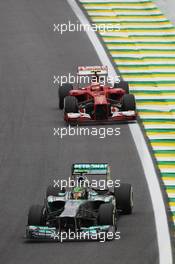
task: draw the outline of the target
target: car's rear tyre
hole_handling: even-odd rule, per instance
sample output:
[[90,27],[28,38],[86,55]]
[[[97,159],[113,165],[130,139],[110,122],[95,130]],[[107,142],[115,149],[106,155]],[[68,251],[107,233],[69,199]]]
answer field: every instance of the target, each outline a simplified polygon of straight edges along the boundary
[[122,183],[121,182],[120,187],[116,187],[114,190],[114,194],[116,199],[116,204],[117,210],[123,214],[130,214],[132,213],[133,205],[133,190],[131,185],[126,183]]
[[123,111],[128,111],[130,110],[135,111],[136,109],[136,107],[135,98],[133,94],[124,94],[122,101],[122,107]]
[[115,227],[116,221],[115,223],[116,219],[115,220],[116,216],[114,214],[114,207],[112,203],[103,203],[105,204],[101,204],[99,208],[98,215],[98,221],[99,225],[112,225],[110,226],[114,225]]
[[61,188],[57,187],[58,186],[54,187],[53,185],[49,185],[47,188],[46,193],[46,198],[49,196],[58,196],[58,193],[61,192]]
[[64,99],[67,95],[68,97],[69,91],[73,89],[73,85],[68,83],[66,83],[59,87],[58,91],[59,103],[59,108],[62,110],[64,107]]
[[126,91],[124,92],[127,94],[129,94],[129,86],[128,82],[124,81],[121,81],[117,83],[114,83],[114,88],[121,88]]
[[28,225],[32,225],[41,226],[45,225],[45,218],[44,211],[44,207],[40,205],[32,205],[29,210],[28,219]]
[[64,104],[64,109],[65,113],[77,113],[78,111],[78,101],[76,97],[72,96],[67,96],[66,95]]

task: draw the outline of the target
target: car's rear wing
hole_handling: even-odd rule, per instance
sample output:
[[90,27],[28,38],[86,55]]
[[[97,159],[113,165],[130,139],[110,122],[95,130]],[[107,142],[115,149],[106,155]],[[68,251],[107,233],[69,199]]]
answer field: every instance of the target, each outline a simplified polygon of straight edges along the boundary
[[110,171],[110,169],[109,164],[105,163],[76,163],[72,165],[72,175],[77,175],[77,174],[81,175],[83,174],[90,175],[108,175]]
[[76,73],[80,76],[90,75],[94,75],[94,74],[99,76],[100,75],[108,75],[108,67],[106,66],[79,66],[78,69],[78,73]]

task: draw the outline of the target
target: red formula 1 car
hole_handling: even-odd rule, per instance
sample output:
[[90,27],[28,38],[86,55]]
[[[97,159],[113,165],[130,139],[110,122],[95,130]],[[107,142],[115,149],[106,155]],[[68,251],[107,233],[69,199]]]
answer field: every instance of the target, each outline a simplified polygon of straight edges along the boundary
[[107,66],[88,66],[84,67],[78,67],[78,76],[82,82],[82,78],[79,77],[84,77],[83,82],[83,88],[78,85],[77,89],[73,88],[72,84],[67,83],[59,87],[58,95],[59,97],[59,108],[64,110],[64,119],[67,123],[72,124],[99,123],[114,123],[118,121],[131,121],[136,119],[136,109],[135,98],[133,94],[129,94],[129,87],[127,82],[123,81],[116,83],[111,88],[106,82],[105,76],[108,76],[108,70]]

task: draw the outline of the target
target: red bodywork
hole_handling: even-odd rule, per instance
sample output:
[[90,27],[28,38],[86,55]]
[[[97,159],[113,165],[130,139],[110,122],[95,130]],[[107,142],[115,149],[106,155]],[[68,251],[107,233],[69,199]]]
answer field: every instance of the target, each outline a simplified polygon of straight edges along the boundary
[[[117,101],[120,105],[122,102],[122,98],[126,91],[121,88],[112,88],[108,86],[104,85],[96,84],[92,84],[80,89],[74,89],[69,92],[69,95],[77,98],[79,103],[79,113],[65,113],[64,117],[65,121],[72,124],[97,123],[114,123],[118,121],[130,121],[135,120],[137,115],[135,111],[121,111],[118,107],[113,101]],[[83,107],[83,103],[87,103],[88,102],[92,102],[93,106],[93,114],[91,115],[86,114],[85,107]],[[101,119],[97,114],[99,108],[104,113]]]

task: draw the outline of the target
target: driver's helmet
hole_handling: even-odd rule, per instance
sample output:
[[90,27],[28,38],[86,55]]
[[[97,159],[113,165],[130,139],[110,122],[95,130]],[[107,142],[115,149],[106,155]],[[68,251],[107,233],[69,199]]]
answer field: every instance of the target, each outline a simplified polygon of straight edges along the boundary
[[75,187],[73,190],[72,194],[72,198],[76,200],[81,199],[85,199],[86,197],[86,193],[85,188],[79,187]]

